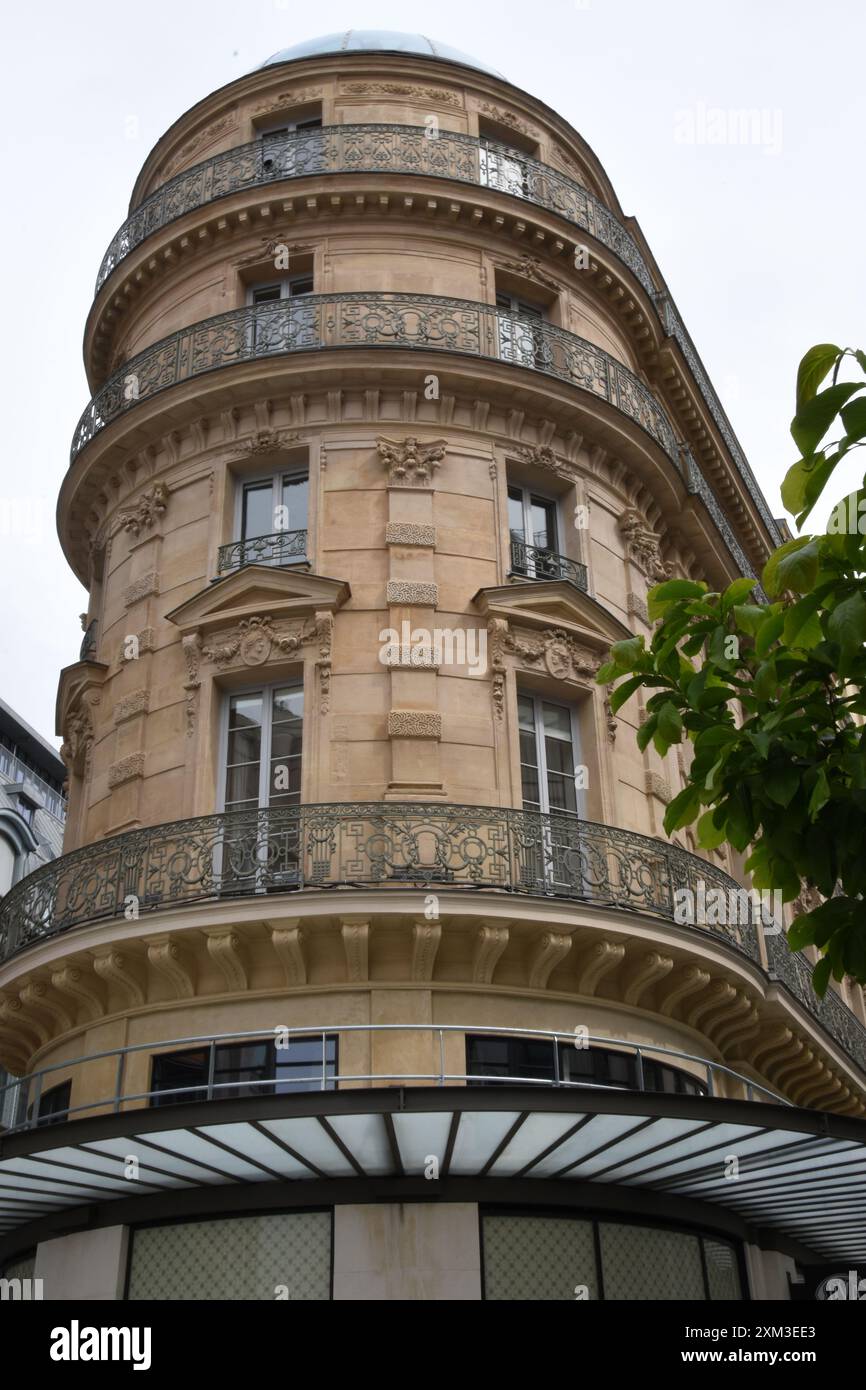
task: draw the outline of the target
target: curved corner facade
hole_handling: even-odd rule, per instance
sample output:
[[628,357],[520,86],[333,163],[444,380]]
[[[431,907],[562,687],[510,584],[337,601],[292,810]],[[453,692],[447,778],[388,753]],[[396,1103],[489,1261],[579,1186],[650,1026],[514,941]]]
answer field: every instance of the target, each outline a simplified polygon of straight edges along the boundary
[[[349,49],[269,63],[197,104],[154,147],[100,269],[83,345],[92,398],[77,427],[57,513],[62,546],[91,595],[82,659],[62,671],[56,711],[70,786],[64,855],[21,880],[0,903],[0,1064],[17,1076],[15,1125],[0,1137],[0,1263],[39,1274],[58,1298],[71,1260],[96,1297],[175,1297],[170,1280],[237,1266],[237,1251],[264,1248],[253,1287],[232,1284],[201,1297],[359,1298],[570,1298],[584,1284],[590,1297],[783,1298],[798,1265],[866,1254],[866,1231],[835,1212],[865,1166],[866,1002],[851,982],[816,1000],[806,959],[790,954],[778,919],[755,907],[736,855],[697,852],[691,836],[664,837],[663,809],[684,781],[688,751],[638,752],[639,696],[614,715],[594,677],[612,641],[648,631],[647,588],[671,574],[721,584],[759,570],[779,534],[637,224],[623,215],[600,162],[562,118],[497,76],[432,54]],[[802,1173],[826,1161],[826,1203],[814,1209]],[[732,1150],[745,1181],[723,1181]]]

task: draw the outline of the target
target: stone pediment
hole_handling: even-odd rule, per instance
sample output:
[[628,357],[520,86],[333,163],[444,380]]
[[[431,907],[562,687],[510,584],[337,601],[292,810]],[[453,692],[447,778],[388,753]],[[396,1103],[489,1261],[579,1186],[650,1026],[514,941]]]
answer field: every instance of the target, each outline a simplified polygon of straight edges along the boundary
[[482,589],[474,597],[475,606],[490,621],[499,620],[516,627],[543,630],[555,628],[562,631],[575,641],[605,652],[614,642],[630,638],[633,634],[622,622],[595,600],[564,579],[510,584]]
[[265,611],[275,619],[338,610],[350,596],[350,589],[345,581],[261,565],[250,565],[212,584],[168,613],[165,617],[184,633],[229,627]]

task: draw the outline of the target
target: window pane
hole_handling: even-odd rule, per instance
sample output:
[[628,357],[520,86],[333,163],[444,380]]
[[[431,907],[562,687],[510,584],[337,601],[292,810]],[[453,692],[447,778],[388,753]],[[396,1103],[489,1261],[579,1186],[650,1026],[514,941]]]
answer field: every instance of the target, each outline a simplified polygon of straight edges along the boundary
[[313,293],[314,283],[312,276],[296,279],[288,283],[288,297],[297,297]]
[[290,531],[307,529],[308,513],[308,478],[305,476],[283,477],[282,488],[282,504],[286,510],[283,514],[283,520],[287,519],[283,528]]
[[704,1236],[703,1241],[710,1296],[710,1300],[738,1300],[742,1298],[736,1249],[726,1243]]
[[570,712],[567,708],[544,702],[543,709],[544,728],[547,735],[553,735],[571,741],[572,733]]
[[292,718],[301,719],[303,714],[303,690],[299,687],[291,687],[274,692],[274,722]]
[[698,1238],[688,1234],[649,1228],[600,1223],[600,1234],[604,1288],[606,1300],[690,1300],[703,1301],[706,1297],[702,1272]]
[[227,764],[230,766],[254,762],[258,762],[260,757],[261,731],[260,727],[254,726],[247,728],[240,728],[230,731],[229,736]]
[[508,513],[509,529],[512,536],[524,540],[524,526],[523,499],[521,491],[510,487],[508,493]]
[[258,762],[226,769],[226,808],[236,807],[236,803],[244,801],[258,804],[260,774]]
[[552,775],[548,779],[548,785],[549,803],[551,811],[564,811],[577,813],[576,791],[573,779],[568,779]]
[[523,1216],[517,1217],[485,1214],[482,1219],[484,1294],[485,1300],[530,1301],[574,1301],[576,1286],[585,1286],[591,1301],[599,1297],[595,1264],[595,1252],[592,1223],[588,1221],[550,1217]]
[[554,548],[555,544],[554,519],[554,509],[551,503],[532,498],[530,506],[531,534],[531,544],[541,548]]
[[270,302],[280,299],[280,285],[278,283],[272,285],[255,287],[252,292],[252,304],[258,304]]
[[262,712],[262,698],[260,694],[233,697],[230,702],[229,721],[230,729],[248,727],[261,724]]
[[534,734],[534,710],[533,701],[528,697],[522,694],[518,694],[518,711],[520,728],[526,730],[532,730]]
[[244,500],[241,539],[249,539],[259,536],[272,534],[274,529],[273,489],[272,481],[248,485],[244,489]]

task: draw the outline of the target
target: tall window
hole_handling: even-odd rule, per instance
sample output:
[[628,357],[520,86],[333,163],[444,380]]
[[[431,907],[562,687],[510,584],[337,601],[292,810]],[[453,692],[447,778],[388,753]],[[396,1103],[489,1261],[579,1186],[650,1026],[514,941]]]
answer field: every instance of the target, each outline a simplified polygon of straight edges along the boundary
[[528,693],[518,693],[518,702],[521,772],[524,809],[546,813],[560,811],[583,815],[583,791],[577,784],[580,761],[577,717],[574,709]]
[[224,807],[226,811],[254,810],[259,808],[292,806],[300,803],[303,723],[303,688],[299,683],[269,686],[257,691],[229,696],[225,762]]
[[306,469],[277,472],[264,478],[244,483],[240,489],[237,532],[240,542],[233,557],[237,565],[263,563],[281,566],[305,561],[307,557],[307,540],[309,481]]
[[510,485],[508,489],[508,513],[511,548],[511,568],[513,572],[533,578],[560,578],[561,569],[557,552],[558,546],[556,504],[553,500],[536,494],[525,488]]
[[544,368],[546,351],[542,325],[547,317],[544,305],[526,300],[515,294],[499,290],[496,295],[496,303],[498,312],[499,354],[502,360],[514,362],[533,367]]

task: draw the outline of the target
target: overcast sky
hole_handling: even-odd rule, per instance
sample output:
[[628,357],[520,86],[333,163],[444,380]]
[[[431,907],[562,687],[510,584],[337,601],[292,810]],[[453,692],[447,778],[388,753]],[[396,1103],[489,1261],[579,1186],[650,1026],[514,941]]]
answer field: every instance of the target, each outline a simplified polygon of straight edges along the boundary
[[[775,515],[782,515],[778,483],[795,456],[789,433],[796,365],[805,349],[819,340],[866,347],[862,147],[866,116],[863,0],[725,0],[717,5],[701,0],[470,0],[351,0],[302,5],[290,0],[156,0],[125,4],[103,0],[42,0],[5,9],[1,139],[6,211],[1,223],[6,311],[1,347],[5,424],[0,470],[0,562],[4,613],[0,633],[0,695],[45,735],[52,737],[58,670],[77,659],[85,594],[65,564],[54,529],[55,498],[67,464],[71,433],[88,396],[81,355],[83,329],[101,256],[125,214],[135,177],[150,147],[179,115],[206,94],[256,66],[274,51],[311,37],[350,27],[419,31],[474,55],[559,111],[597,151],[627,212],[637,217]],[[746,109],[760,113],[753,140],[719,143]]]

